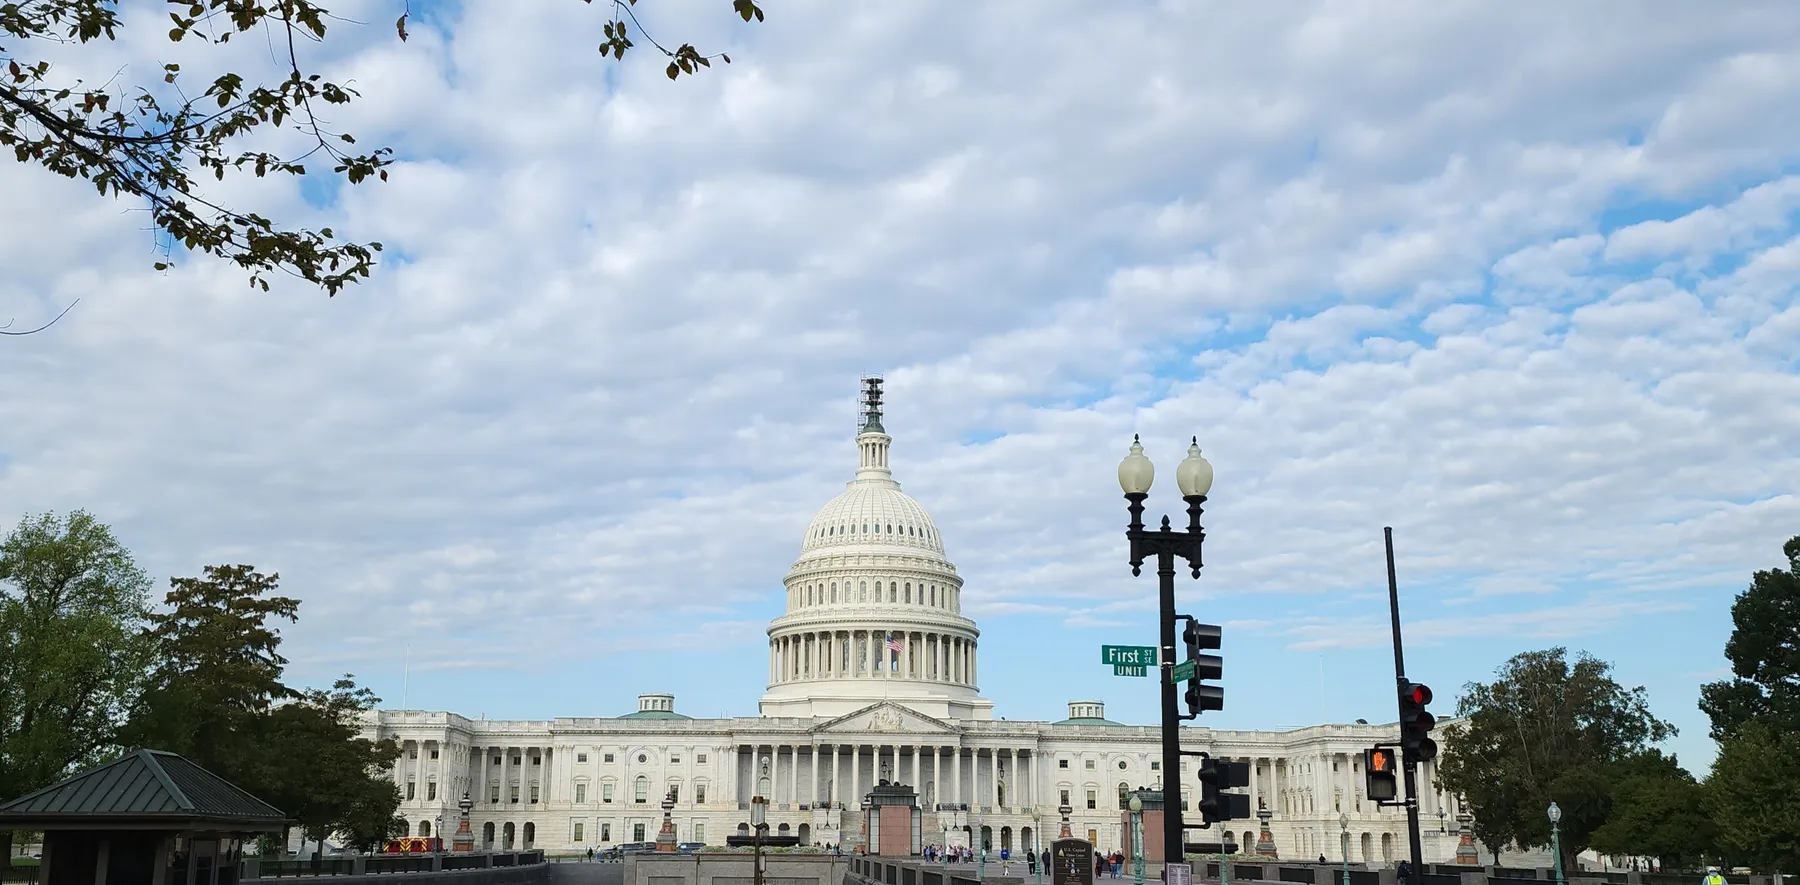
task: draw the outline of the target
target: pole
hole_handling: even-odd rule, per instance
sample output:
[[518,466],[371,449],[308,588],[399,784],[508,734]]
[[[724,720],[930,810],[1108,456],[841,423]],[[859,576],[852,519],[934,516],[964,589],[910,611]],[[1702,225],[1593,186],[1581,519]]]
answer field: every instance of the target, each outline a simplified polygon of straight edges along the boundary
[[1341,848],[1342,854],[1342,877],[1343,885],[1350,885],[1350,879],[1348,865],[1349,844],[1347,827],[1342,830]]
[[1142,811],[1133,811],[1131,815],[1133,826],[1133,836],[1132,840],[1133,852],[1134,885],[1144,885],[1145,869],[1145,855],[1143,843],[1142,816]]
[[[1392,527],[1384,527],[1391,622],[1395,664],[1397,711],[1400,705],[1399,688],[1407,682],[1404,669],[1401,622],[1399,610]],[[1415,764],[1403,750],[1402,757],[1402,771],[1406,796],[1406,805],[1409,845],[1414,877],[1422,875],[1423,861]]]
[[1177,691],[1173,676],[1175,657],[1175,553],[1165,549],[1158,554],[1161,662],[1162,750],[1161,766],[1164,777],[1163,818],[1165,862],[1179,863],[1184,861],[1184,832],[1181,799],[1179,713]]
[[1553,852],[1555,855],[1555,863],[1556,881],[1557,885],[1565,885],[1563,864],[1560,852],[1560,847],[1559,828],[1557,823],[1553,821]]

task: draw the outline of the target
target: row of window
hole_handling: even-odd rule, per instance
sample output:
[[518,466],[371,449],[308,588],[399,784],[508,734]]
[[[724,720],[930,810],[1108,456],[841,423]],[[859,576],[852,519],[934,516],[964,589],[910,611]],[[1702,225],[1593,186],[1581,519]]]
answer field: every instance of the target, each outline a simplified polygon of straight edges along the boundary
[[916,590],[911,582],[888,581],[884,601],[882,581],[874,581],[874,597],[870,596],[869,581],[858,582],[852,599],[852,584],[848,581],[843,582],[841,593],[838,582],[803,585],[790,590],[790,608],[815,605],[857,602],[879,602],[913,604],[953,611],[958,611],[952,588],[945,586],[940,594],[938,585],[920,583]]
[[[1070,759],[1063,758],[1057,760],[1059,769],[1069,769]],[[1085,769],[1090,771],[1097,770],[1096,760],[1088,759],[1085,763]],[[1160,771],[1160,760],[1150,760],[1149,767],[1151,771]],[[1129,765],[1127,760],[1121,759],[1116,763],[1119,770],[1128,770]]]
[[850,523],[816,529],[815,539],[823,539],[827,537],[867,534],[877,534],[914,537],[929,540],[934,540],[932,529],[903,524],[865,523]]
[[[585,752],[577,752],[576,757],[577,764],[587,764],[590,755]],[[615,762],[615,753],[603,753],[602,764],[611,764]],[[696,764],[708,764],[708,753],[698,753],[695,758]],[[682,757],[678,754],[671,754],[668,759],[668,764],[681,764]],[[522,765],[522,756],[513,756],[510,760],[511,766],[518,767]],[[530,764],[534,766],[542,766],[542,756],[530,757]],[[648,755],[641,753],[636,756],[636,761],[641,764],[648,762]],[[502,763],[502,756],[494,756],[491,763],[498,768]],[[430,758],[437,759],[437,750],[432,750]]]

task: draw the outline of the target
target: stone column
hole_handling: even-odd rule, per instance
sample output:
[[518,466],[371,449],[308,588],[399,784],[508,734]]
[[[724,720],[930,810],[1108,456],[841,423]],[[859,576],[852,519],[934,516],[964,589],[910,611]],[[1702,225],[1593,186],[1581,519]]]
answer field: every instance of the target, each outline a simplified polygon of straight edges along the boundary
[[810,748],[811,760],[811,781],[808,793],[808,805],[816,805],[820,800],[820,781],[819,777],[820,771],[819,745],[815,744]]
[[860,743],[852,746],[852,763],[849,781],[849,795],[846,800],[846,806],[855,807],[860,801],[861,797],[860,782],[860,763],[862,755],[862,747]]
[[799,774],[798,745],[789,745],[790,766],[789,771],[789,802],[797,805],[800,797],[799,786]]
[[954,803],[963,803],[961,752],[961,746],[952,747],[951,760],[954,798],[950,801]]
[[[503,745],[498,748],[500,758],[499,773],[500,789],[499,804],[503,810],[510,804],[510,794],[509,779],[511,767],[510,747]],[[496,839],[500,838],[497,834]]]

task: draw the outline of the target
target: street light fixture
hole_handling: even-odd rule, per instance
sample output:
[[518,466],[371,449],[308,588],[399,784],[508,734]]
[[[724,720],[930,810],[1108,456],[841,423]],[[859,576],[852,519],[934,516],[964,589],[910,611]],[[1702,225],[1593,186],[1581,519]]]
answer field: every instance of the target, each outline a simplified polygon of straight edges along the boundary
[[[1214,479],[1213,467],[1201,456],[1196,437],[1176,473],[1177,485],[1188,506],[1189,523],[1186,532],[1174,532],[1166,515],[1157,531],[1146,530],[1142,520],[1145,502],[1156,472],[1136,435],[1118,470],[1118,479],[1132,519],[1128,527],[1132,573],[1139,575],[1145,558],[1156,557],[1159,583],[1161,713],[1162,741],[1161,766],[1171,777],[1180,770],[1180,721],[1177,691],[1172,672],[1175,662],[1175,557],[1186,559],[1194,579],[1200,576],[1204,535],[1200,523],[1203,505]],[[1164,803],[1163,842],[1166,863],[1184,861],[1183,816],[1178,794]]]
[[1349,837],[1348,832],[1349,818],[1347,812],[1341,812],[1339,820],[1341,831],[1342,867],[1343,885],[1350,885],[1350,879],[1348,866],[1349,846]]
[[1559,824],[1563,812],[1553,800],[1548,807],[1547,814],[1552,826],[1552,844],[1555,863],[1556,881],[1557,885],[1565,885],[1563,865],[1560,850]]
[[1132,842],[1134,885],[1144,885],[1145,866],[1142,820],[1143,802],[1138,792],[1132,792],[1128,804],[1132,825]]

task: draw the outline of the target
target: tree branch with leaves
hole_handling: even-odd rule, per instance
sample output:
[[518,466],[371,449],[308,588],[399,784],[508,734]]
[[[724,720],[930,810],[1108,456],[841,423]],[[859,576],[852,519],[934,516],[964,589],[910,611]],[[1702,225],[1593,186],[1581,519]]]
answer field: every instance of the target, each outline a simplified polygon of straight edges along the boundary
[[[283,54],[284,75],[268,83],[252,83],[244,74],[226,70],[199,75],[204,87],[191,96],[183,87],[190,75],[174,63],[163,64],[153,81],[126,86],[113,79],[100,84],[67,77],[34,46],[81,46],[120,39],[119,0],[23,0],[0,3],[0,147],[10,148],[15,160],[91,183],[101,195],[141,199],[149,211],[162,256],[154,266],[167,270],[177,249],[223,258],[247,271],[250,284],[267,292],[271,273],[289,274],[334,294],[371,274],[382,243],[340,241],[332,228],[291,227],[209,195],[202,185],[237,175],[318,175],[322,166],[349,184],[387,179],[393,147],[360,148],[353,133],[334,131],[320,112],[355,101],[358,91],[305,69],[300,47],[325,41],[333,15],[312,0],[169,0],[168,40],[222,46],[243,35],[261,31]],[[705,54],[685,42],[671,49],[647,35],[634,10],[638,0],[609,0],[614,18],[604,26],[603,56],[622,60],[637,34],[668,58],[670,79],[731,59],[723,53]],[[299,135],[300,147],[284,153],[244,146],[248,136],[282,130]],[[765,18],[755,0],[733,0],[733,10],[747,23]],[[411,11],[403,5],[395,33],[404,42]]]

